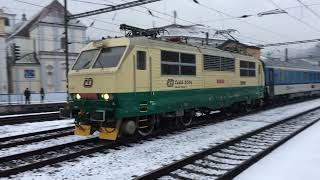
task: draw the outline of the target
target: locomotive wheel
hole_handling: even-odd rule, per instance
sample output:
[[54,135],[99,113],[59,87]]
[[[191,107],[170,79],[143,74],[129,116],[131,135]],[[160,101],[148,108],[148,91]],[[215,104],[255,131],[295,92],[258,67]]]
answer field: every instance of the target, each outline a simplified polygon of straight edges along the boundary
[[179,122],[180,122],[182,126],[187,127],[191,125],[193,120],[193,117],[191,116],[185,116],[183,117],[177,117],[179,118]]
[[143,136],[147,136],[152,134],[155,129],[156,125],[158,120],[157,121],[157,117],[156,115],[153,115],[149,116],[144,116],[139,119],[138,120],[137,125],[138,123],[138,129],[137,131],[139,135]]
[[253,110],[253,106],[250,104],[246,104],[242,106],[244,107],[243,108],[244,112],[248,113],[252,111]]

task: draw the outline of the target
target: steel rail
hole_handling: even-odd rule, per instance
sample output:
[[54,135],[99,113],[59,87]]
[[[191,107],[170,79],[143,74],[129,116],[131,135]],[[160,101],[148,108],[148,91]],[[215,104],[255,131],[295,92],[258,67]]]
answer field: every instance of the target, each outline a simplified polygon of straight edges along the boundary
[[20,145],[23,145],[38,142],[61,137],[72,135],[74,132],[73,133],[74,126],[71,126],[67,127],[55,129],[54,129],[32,133],[24,134],[13,136],[8,137],[0,138],[0,149],[8,148],[13,147]]
[[40,122],[56,120],[60,119],[59,116],[59,112],[55,112],[57,113],[44,114],[32,115],[22,116],[18,116],[3,118],[0,119],[0,126],[9,125],[19,124],[35,122]]

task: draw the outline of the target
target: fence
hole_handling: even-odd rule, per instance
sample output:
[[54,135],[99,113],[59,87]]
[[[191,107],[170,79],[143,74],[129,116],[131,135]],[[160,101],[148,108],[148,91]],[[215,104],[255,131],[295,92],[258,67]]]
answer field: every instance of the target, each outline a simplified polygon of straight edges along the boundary
[[[49,93],[45,94],[45,98],[43,102],[41,102],[41,97],[39,93],[32,93],[30,99],[30,100],[32,104],[43,103],[63,102],[65,102],[67,98],[67,93],[63,92],[59,92],[55,93]],[[17,104],[24,104],[25,102],[25,98],[23,94],[0,94],[0,105]]]

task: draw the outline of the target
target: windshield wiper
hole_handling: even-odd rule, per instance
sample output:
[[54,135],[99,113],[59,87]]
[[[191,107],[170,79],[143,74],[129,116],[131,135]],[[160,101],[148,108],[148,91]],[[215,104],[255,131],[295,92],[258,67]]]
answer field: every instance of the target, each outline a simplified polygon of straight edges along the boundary
[[103,70],[104,68],[102,64],[99,59],[97,61],[101,67]]
[[90,64],[91,60],[89,61],[83,65],[80,69],[84,69],[86,66]]

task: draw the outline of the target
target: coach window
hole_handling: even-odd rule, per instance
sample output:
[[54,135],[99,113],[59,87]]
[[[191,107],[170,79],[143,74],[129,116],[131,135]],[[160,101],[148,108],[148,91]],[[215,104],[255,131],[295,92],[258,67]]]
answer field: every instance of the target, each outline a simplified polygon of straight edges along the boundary
[[146,70],[146,52],[144,51],[137,51],[137,69],[140,70]]

